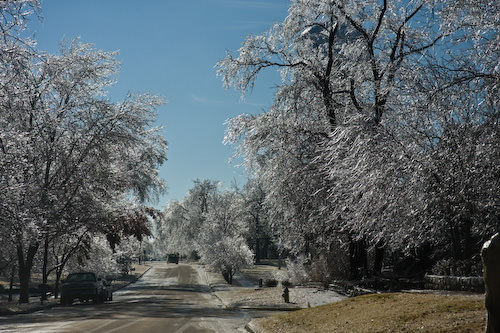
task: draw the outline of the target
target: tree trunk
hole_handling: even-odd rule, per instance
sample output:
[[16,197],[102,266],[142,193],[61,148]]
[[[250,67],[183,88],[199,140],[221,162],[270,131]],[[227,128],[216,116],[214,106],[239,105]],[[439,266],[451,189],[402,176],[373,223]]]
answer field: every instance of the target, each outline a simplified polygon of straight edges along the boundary
[[54,297],[57,299],[59,295],[59,286],[60,280],[62,273],[62,266],[60,269],[56,269],[56,278],[54,292]]
[[9,289],[8,302],[12,302],[13,292],[14,279],[15,273],[15,266],[13,263],[12,267],[10,279]]
[[376,243],[375,248],[375,254],[374,263],[373,274],[376,275],[381,275],[382,270],[383,266],[383,262],[385,249],[385,242],[381,239]]
[[368,263],[367,262],[367,256],[366,243],[364,239],[359,240],[355,240],[349,239],[349,252],[350,274],[350,280],[356,280],[367,274]]
[[63,255],[61,262],[60,263],[57,259],[57,265],[55,268],[55,272],[56,276],[54,290],[54,297],[57,299],[59,295],[59,287],[60,281],[65,265],[67,262],[70,256],[73,251],[69,251],[71,252],[66,256]]
[[261,233],[259,221],[259,214],[257,213],[254,217],[255,225],[256,229],[255,252],[255,261],[256,263],[260,263],[261,256],[260,253],[260,241]]
[[255,256],[256,260],[255,261],[257,264],[260,263],[260,257],[261,259],[260,252],[260,242],[259,235],[257,235],[255,245]]
[[357,263],[357,255],[356,250],[355,241],[351,239],[349,239],[349,276],[350,280],[357,280],[359,276],[358,268]]
[[261,258],[264,259],[269,259],[269,238],[266,236],[264,239],[264,244],[261,253]]
[[48,232],[45,236],[44,247],[43,259],[42,276],[41,296],[41,300],[42,302],[46,300],[47,300],[47,290],[46,290],[48,279],[48,274],[47,270],[48,262],[49,240],[49,237]]
[[[460,232],[458,227],[454,225],[451,229],[452,247],[452,255],[453,259],[458,260],[462,259],[460,240]],[[451,273],[454,274],[454,272]]]
[[73,246],[72,246],[68,252],[62,254],[62,255],[59,262],[59,258],[54,254],[56,262],[55,270],[56,272],[55,290],[54,291],[55,298],[58,298],[59,294],[59,286],[61,277],[65,266],[68,261],[73,254],[82,242],[86,235],[86,233],[84,233],[78,237],[77,243]]
[[38,249],[39,245],[37,244],[30,244],[26,254],[26,258],[24,258],[24,253],[22,244],[17,244],[18,264],[18,273],[19,277],[20,289],[19,303],[29,303],[29,286],[31,275],[31,271],[33,264],[33,259]]
[[233,277],[234,273],[234,270],[231,268],[227,269],[224,269],[222,272],[222,274],[224,278],[228,284],[232,284]]
[[358,262],[359,267],[361,267],[362,271],[362,277],[369,276],[368,265],[367,243],[365,239],[362,239],[358,241],[359,264]]
[[471,234],[472,222],[470,218],[467,218],[465,222],[464,220],[463,226],[464,224],[463,231],[463,248],[462,252],[463,258],[461,259],[467,260],[471,259],[475,251],[473,251],[472,246],[473,243]]

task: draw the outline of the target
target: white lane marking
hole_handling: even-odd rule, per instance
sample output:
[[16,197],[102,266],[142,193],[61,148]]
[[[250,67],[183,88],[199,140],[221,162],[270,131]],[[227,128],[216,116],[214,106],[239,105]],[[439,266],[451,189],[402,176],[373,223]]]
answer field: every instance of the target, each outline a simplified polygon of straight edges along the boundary
[[148,318],[141,318],[139,319],[133,320],[127,323],[115,328],[110,330],[106,330],[105,332],[107,333],[112,332],[119,331],[125,328],[133,325],[142,321],[146,320]]
[[103,323],[100,323],[102,324],[88,331],[89,332],[94,332],[112,323],[117,320],[110,319],[108,320],[103,320],[102,319]]

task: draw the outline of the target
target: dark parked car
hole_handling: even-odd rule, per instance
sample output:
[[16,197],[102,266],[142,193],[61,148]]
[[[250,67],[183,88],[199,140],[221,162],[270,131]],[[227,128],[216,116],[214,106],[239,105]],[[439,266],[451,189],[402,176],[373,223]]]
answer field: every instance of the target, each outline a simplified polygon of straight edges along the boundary
[[167,259],[167,263],[173,263],[178,264],[179,262],[179,255],[178,253],[174,253],[172,254],[168,254]]
[[103,302],[105,297],[105,287],[102,279],[97,277],[96,273],[90,272],[81,272],[79,273],[75,273],[69,274],[65,280],[63,280],[61,295],[61,304],[66,304],[71,305],[74,299],[78,299],[82,302],[93,300],[94,304]]

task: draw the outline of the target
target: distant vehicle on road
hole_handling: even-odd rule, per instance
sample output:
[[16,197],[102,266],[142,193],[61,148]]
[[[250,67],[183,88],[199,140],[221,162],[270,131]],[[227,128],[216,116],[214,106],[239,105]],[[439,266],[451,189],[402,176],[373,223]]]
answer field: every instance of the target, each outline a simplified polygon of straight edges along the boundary
[[171,253],[173,254],[168,254],[167,259],[167,263],[173,263],[178,264],[179,262],[179,253]]
[[96,273],[90,272],[81,272],[69,274],[65,280],[63,280],[61,295],[61,304],[71,305],[75,299],[77,299],[82,302],[92,300],[94,304],[100,303],[104,302],[105,296],[105,286],[102,279],[97,277]]

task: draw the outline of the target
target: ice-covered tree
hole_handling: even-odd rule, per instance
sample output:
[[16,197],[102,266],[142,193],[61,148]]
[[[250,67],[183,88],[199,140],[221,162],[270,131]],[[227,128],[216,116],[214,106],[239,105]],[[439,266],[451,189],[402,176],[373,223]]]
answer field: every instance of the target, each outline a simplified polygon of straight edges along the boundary
[[266,258],[267,252],[272,243],[274,237],[273,237],[269,222],[269,219],[266,207],[264,205],[266,194],[264,188],[258,179],[248,179],[241,192],[241,212],[243,220],[246,222],[248,231],[244,235],[248,242],[248,244],[255,254],[255,262],[259,263],[261,258]]
[[[3,242],[12,242],[5,248],[10,248],[16,259],[20,258],[17,265],[19,273],[30,271],[33,259],[38,247],[32,243],[40,237],[40,229],[44,223],[41,210],[32,199],[37,195],[37,189],[34,184],[32,156],[36,154],[33,148],[32,141],[33,137],[29,130],[29,121],[32,83],[35,75],[31,70],[34,62],[39,60],[33,49],[34,43],[31,39],[22,38],[21,33],[26,27],[26,20],[38,6],[38,1],[12,1],[0,2],[0,138],[0,236]],[[22,244],[21,240],[27,240],[26,244]]]
[[[263,69],[274,68],[281,72],[282,80],[275,93],[275,103],[268,112],[256,115],[243,115],[229,120],[227,142],[237,144],[248,165],[269,187],[266,203],[271,210],[271,218],[284,245],[292,247],[298,252],[310,247],[311,243],[329,251],[339,235],[350,243],[351,264],[354,277],[358,265],[366,266],[363,244],[389,244],[394,247],[417,246],[429,240],[427,230],[442,230],[425,217],[431,193],[421,183],[423,171],[432,164],[447,128],[453,128],[453,122],[472,125],[481,123],[492,128],[498,125],[498,4],[491,1],[479,1],[471,5],[466,1],[398,1],[376,0],[370,1],[296,0],[291,2],[288,17],[262,35],[247,37],[235,56],[230,53],[217,64],[225,86],[248,92]],[[463,110],[475,114],[473,123],[456,115]],[[466,151],[477,151],[478,140],[468,140]],[[487,178],[492,179],[497,171],[491,171]],[[477,163],[477,155],[469,160],[473,164]],[[473,174],[463,172],[457,179]],[[489,151],[488,160],[497,153]],[[488,164],[489,170],[495,170],[495,165]]]
[[242,198],[234,191],[226,191],[217,195],[212,204],[212,208],[206,215],[203,227],[197,239],[197,250],[200,256],[200,260],[213,270],[222,273],[226,281],[231,285],[234,274],[241,268],[253,263],[253,254],[250,250],[243,236],[246,232],[247,224],[243,217],[242,204]]
[[219,182],[207,179],[203,180],[198,179],[193,181],[193,186],[185,197],[179,202],[174,201],[170,202],[164,210],[160,225],[158,227],[158,234],[162,248],[169,253],[180,253],[187,256],[197,257],[196,251],[198,239],[203,230],[207,214],[213,209],[213,205],[218,192]]
[[[433,120],[432,126],[418,127],[427,138],[426,153],[420,178],[423,208],[421,230],[433,230],[433,240],[445,251],[445,258],[451,258],[454,266],[456,262],[477,262],[481,244],[499,229],[498,191],[499,121],[499,88],[500,78],[498,64],[500,53],[499,42],[500,34],[499,27],[500,5],[494,1],[465,2],[461,1],[447,1],[442,24],[455,33],[451,37],[456,44],[445,52],[439,62],[426,79],[420,78],[415,80],[426,93],[426,99],[420,98],[423,108],[421,123],[424,117]],[[469,274],[470,263],[462,273]]]
[[[1,166],[6,172],[2,174],[3,201],[2,220],[6,221],[6,237],[15,244],[17,251],[22,303],[28,301],[28,284],[34,257],[40,246],[44,243],[44,262],[47,263],[50,243],[59,236],[81,230],[117,235],[116,229],[121,228],[120,233],[140,236],[148,231],[143,219],[135,218],[137,213],[145,210],[136,207],[151,198],[164,185],[159,178],[157,168],[165,159],[166,143],[157,129],[152,127],[156,108],[162,103],[162,99],[148,94],[128,97],[121,103],[112,102],[106,96],[106,88],[111,84],[118,65],[113,52],[104,52],[77,41],[63,44],[59,55],[32,52],[31,58],[21,57],[4,62],[7,73],[14,73],[7,84],[3,78],[1,101],[2,107]],[[44,279],[48,266],[44,265]]]
[[186,214],[187,212],[182,202],[174,201],[170,201],[162,212],[162,217],[158,222],[156,229],[156,238],[155,245],[158,252],[163,256],[169,253],[179,253],[185,255],[191,255],[192,248],[184,239],[183,235],[187,233],[188,223]]
[[[247,135],[243,144],[244,154],[254,160],[268,159],[269,168],[258,173],[270,175],[268,183],[283,184],[282,188],[270,191],[271,195],[278,192],[281,197],[294,196],[273,206],[284,206],[283,213],[294,217],[282,216],[282,228],[290,228],[288,233],[282,232],[281,236],[295,232],[295,240],[288,243],[305,246],[319,237],[335,233],[318,233],[313,230],[350,231],[337,225],[339,221],[329,213],[325,216],[325,210],[331,211],[335,198],[328,197],[329,184],[335,176],[324,178],[324,170],[339,173],[346,166],[328,157],[319,162],[318,157],[325,141],[329,144],[340,141],[333,138],[354,126],[368,136],[375,135],[377,131],[384,132],[383,121],[391,119],[401,82],[415,59],[439,42],[443,34],[434,31],[430,25],[421,21],[430,10],[426,2],[376,1],[351,2],[339,1],[303,1],[291,2],[288,17],[280,24],[276,24],[265,34],[248,37],[238,52],[238,58],[230,54],[217,64],[225,84],[244,91],[251,87],[260,71],[271,66],[280,70],[283,80],[275,96],[275,105],[267,114],[254,116],[258,120],[249,125],[248,117],[235,118],[230,122],[229,138]],[[355,184],[372,183],[371,178],[360,180]],[[330,196],[335,195],[335,191],[329,191]],[[322,244],[330,243],[326,238]]]
[[498,153],[499,103],[498,85],[500,81],[498,65],[499,54],[499,23],[500,7],[496,1],[443,1],[440,25],[450,32],[448,48],[434,55],[434,66],[426,68],[423,75],[417,75],[407,84],[413,87],[415,105],[418,111],[413,118],[402,123],[408,136],[419,140],[412,140],[420,155],[418,167],[415,171],[413,193],[419,193],[413,200],[421,202],[409,240],[422,239],[419,235],[432,234],[431,242],[444,252],[439,257],[468,263],[462,273],[470,274],[471,262],[477,261],[481,244],[499,229],[497,217],[499,213],[497,199]]
[[233,282],[231,277],[243,266],[250,264],[253,259],[253,255],[248,246],[245,238],[248,234],[248,224],[244,198],[237,189],[220,191],[220,182],[211,180],[196,180],[186,197],[179,202],[171,201],[163,212],[163,217],[157,229],[159,230],[157,237],[161,247],[168,253],[178,253],[196,258],[215,271],[222,273],[229,283]]

